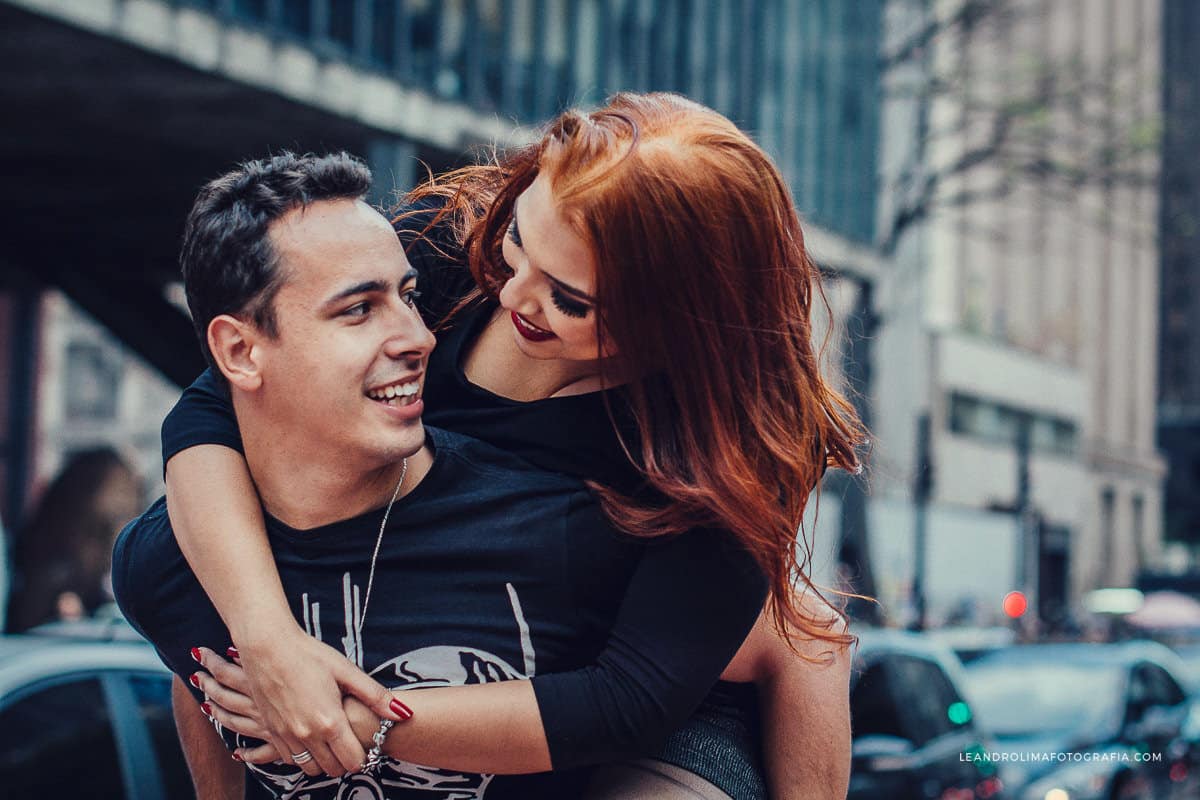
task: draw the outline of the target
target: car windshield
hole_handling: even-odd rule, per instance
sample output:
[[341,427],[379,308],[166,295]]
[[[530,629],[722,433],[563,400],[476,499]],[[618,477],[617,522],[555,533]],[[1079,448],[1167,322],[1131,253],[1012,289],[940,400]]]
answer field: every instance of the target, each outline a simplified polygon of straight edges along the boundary
[[1192,643],[1187,645],[1179,646],[1175,648],[1184,663],[1186,671],[1186,677],[1192,687],[1200,690],[1200,644]]
[[1120,668],[1115,665],[986,659],[967,667],[968,683],[981,723],[999,737],[1017,737],[1035,735],[1067,735],[1099,726],[1113,712],[1121,697]]

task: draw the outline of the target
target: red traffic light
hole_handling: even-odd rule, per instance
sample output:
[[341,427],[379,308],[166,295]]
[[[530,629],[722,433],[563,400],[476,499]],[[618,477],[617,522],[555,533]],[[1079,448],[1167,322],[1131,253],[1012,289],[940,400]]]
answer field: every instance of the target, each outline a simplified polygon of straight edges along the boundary
[[1028,603],[1027,599],[1023,593],[1019,591],[1011,591],[1003,598],[1003,609],[1005,614],[1009,617],[1014,619],[1022,616],[1026,611],[1028,607]]

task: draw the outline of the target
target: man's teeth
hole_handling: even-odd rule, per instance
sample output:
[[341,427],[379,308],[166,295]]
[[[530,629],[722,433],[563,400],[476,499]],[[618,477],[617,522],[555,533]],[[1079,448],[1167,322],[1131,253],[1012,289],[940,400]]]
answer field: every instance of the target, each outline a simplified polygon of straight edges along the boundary
[[397,398],[403,399],[413,397],[419,392],[420,386],[419,380],[397,385],[394,384],[380,389],[371,390],[367,393],[370,398],[381,401],[388,401]]

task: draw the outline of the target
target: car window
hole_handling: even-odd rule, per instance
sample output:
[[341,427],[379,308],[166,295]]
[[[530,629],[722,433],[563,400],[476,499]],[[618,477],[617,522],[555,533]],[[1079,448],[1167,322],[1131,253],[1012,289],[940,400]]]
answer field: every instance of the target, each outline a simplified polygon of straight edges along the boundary
[[146,724],[160,770],[166,798],[193,798],[193,787],[180,744],[173,717],[171,701],[171,681],[169,676],[136,675],[130,677],[129,683],[136,701],[138,716]]
[[1141,699],[1146,706],[1161,705],[1173,706],[1185,700],[1185,694],[1174,679],[1162,668],[1155,664],[1143,663],[1136,668],[1131,689],[1134,699]]
[[910,718],[911,738],[920,746],[934,739],[947,734],[970,724],[970,711],[940,666],[933,661],[911,656],[902,656],[895,659],[892,666],[895,674],[898,693]]
[[972,696],[984,725],[996,736],[1021,738],[1036,735],[1073,735],[1095,730],[1105,725],[1121,702],[1123,672],[1119,667],[1107,664],[1073,663],[1069,661],[1031,658],[1017,650],[1014,657],[987,657],[967,666],[967,677]]
[[53,685],[34,692],[0,709],[0,784],[8,797],[69,797],[120,798],[124,796],[124,786],[108,707],[99,679],[92,678]]
[[853,736],[886,735],[909,739],[909,735],[902,727],[902,717],[886,666],[886,661],[877,661],[865,669],[853,688],[850,699]]

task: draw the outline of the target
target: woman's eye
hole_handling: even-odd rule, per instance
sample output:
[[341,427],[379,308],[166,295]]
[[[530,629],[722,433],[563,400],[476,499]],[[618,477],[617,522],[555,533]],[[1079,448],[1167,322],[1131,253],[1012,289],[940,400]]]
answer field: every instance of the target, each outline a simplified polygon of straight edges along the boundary
[[343,316],[354,317],[363,317],[370,311],[370,303],[364,301],[347,308],[342,313]]
[[509,224],[507,231],[507,235],[517,247],[522,247],[522,243],[515,217],[514,215]]
[[411,289],[402,293],[402,299],[405,304],[411,307],[415,308],[417,304],[417,300],[421,297],[421,292],[415,289]]
[[566,315],[577,318],[582,318],[586,316],[590,310],[590,306],[573,299],[572,299],[555,288],[551,290],[551,298],[553,303],[557,309]]

